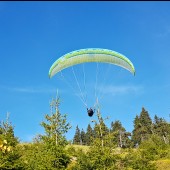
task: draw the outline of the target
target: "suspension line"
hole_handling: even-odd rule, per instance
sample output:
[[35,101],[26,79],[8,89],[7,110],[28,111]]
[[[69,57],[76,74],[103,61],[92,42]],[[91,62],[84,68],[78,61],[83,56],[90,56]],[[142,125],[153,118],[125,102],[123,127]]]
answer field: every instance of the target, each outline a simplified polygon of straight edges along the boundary
[[71,82],[70,84],[62,73],[62,71],[60,71],[61,76],[62,78],[66,83],[74,92],[80,99],[85,106],[87,107],[87,105],[84,101],[80,96],[80,95],[77,94],[75,88],[74,89],[72,85],[71,87]]
[[86,84],[86,80],[85,67],[83,63],[83,71],[84,83],[84,87],[85,99],[86,105],[87,103],[87,97]]
[[[111,65],[110,63],[106,70],[104,74],[104,77],[103,84],[100,89],[98,97],[99,101],[100,100],[104,97],[104,93],[101,92],[105,89],[106,81],[108,78],[108,74],[109,76],[108,71],[109,73]],[[103,70],[104,72],[104,69]]]
[[77,79],[77,77],[74,71],[74,68],[72,66],[72,71],[74,75],[74,77],[76,81],[77,85],[81,95],[81,98],[85,106],[87,107],[87,105],[84,97],[79,83]]
[[96,64],[96,76],[95,87],[94,92],[95,90],[95,101],[97,98],[97,91],[98,77],[98,68],[99,70],[98,65],[98,61]]

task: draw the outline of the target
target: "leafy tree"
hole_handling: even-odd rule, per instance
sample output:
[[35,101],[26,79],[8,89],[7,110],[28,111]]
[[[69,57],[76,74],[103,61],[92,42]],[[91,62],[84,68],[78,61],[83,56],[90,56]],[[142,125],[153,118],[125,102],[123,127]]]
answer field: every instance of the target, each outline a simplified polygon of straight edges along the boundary
[[142,108],[142,110],[139,116],[138,115],[135,117],[134,124],[134,129],[132,133],[132,140],[134,144],[134,145],[138,145],[143,141],[149,138],[152,133],[152,121],[148,113],[145,109],[146,108]]
[[79,144],[77,145],[81,144],[81,135],[80,130],[77,124],[76,129],[76,130],[73,140],[73,144]]

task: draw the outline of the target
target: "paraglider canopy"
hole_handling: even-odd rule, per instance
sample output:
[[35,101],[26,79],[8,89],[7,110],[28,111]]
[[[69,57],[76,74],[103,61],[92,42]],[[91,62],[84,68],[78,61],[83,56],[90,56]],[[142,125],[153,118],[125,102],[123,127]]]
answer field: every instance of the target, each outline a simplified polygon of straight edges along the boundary
[[49,76],[50,78],[60,71],[71,66],[83,63],[90,62],[100,62],[114,64],[122,67],[126,69],[132,73],[134,76],[135,74],[135,69],[132,63],[128,58],[121,54],[117,52],[111,50],[98,48],[89,48],[87,49],[83,49],[74,51],[66,54],[55,61],[51,67],[49,71]]

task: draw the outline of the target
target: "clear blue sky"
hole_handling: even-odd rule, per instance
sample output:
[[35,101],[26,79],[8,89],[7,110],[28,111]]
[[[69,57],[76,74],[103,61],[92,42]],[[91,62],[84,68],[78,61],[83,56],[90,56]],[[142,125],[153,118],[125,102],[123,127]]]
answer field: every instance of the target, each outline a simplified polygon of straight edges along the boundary
[[[114,71],[109,71],[109,79],[103,91],[105,94],[104,98],[101,102],[101,110],[103,117],[110,116],[108,121],[108,126],[111,121],[120,120],[127,131],[132,131],[133,127],[133,121],[136,115],[140,113],[143,106],[148,111],[152,119],[155,114],[169,121],[170,105],[170,80],[169,76],[170,70],[170,2],[116,2],[111,2],[0,2],[0,120],[4,120],[6,116],[6,112],[10,112],[10,119],[15,128],[15,135],[19,137],[21,141],[31,141],[32,137],[39,133],[44,133],[40,124],[44,119],[44,114],[50,113],[49,102],[56,94],[58,88],[61,100],[60,110],[62,114],[67,113],[69,121],[73,127],[67,135],[67,139],[72,139],[75,132],[76,125],[85,130],[91,119],[87,115],[85,108],[79,99],[70,91],[68,86],[55,78],[49,79],[48,74],[49,69],[56,59],[68,52],[84,48],[104,48],[113,50],[121,53],[127,56],[133,63],[136,69],[136,75],[132,76],[129,72],[123,69],[114,68]],[[90,75],[95,69],[88,69],[86,65],[86,73]],[[88,77],[89,82],[94,84]],[[89,91],[90,95],[93,94]]]

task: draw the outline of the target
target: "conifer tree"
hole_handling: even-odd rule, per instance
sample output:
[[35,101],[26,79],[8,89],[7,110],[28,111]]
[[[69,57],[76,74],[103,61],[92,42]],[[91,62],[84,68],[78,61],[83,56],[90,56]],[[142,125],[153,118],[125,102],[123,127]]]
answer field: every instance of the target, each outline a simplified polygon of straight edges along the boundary
[[80,130],[77,124],[76,129],[76,130],[73,140],[73,144],[79,144],[77,145],[81,144],[81,135]]
[[127,137],[132,135],[131,134],[130,132],[126,132],[125,128],[123,127],[120,121],[116,120],[115,122],[111,122],[111,130],[110,130],[113,135],[113,137],[112,141],[119,147],[129,147],[130,143],[130,139]]
[[86,134],[82,128],[81,134],[80,132],[81,140],[81,145],[86,145]]
[[91,126],[90,125],[89,123],[87,128],[86,135],[86,143],[89,147],[92,143],[92,141],[94,137],[94,132]]
[[26,160],[27,164],[27,168],[25,169],[33,169],[37,170],[42,169],[48,169],[52,170],[57,169],[65,170],[67,166],[70,161],[70,157],[68,155],[65,150],[65,147],[67,143],[66,139],[64,135],[71,127],[69,123],[67,123],[66,116],[66,114],[62,115],[59,110],[59,107],[60,101],[58,96],[57,99],[52,99],[52,101],[50,104],[51,113],[45,115],[45,121],[42,122],[41,125],[44,129],[45,133],[44,135],[39,135],[39,139],[35,141],[35,143],[29,147],[29,149],[27,152],[23,161],[25,162]]
[[134,145],[138,145],[143,141],[147,139],[151,136],[152,132],[152,121],[148,113],[145,109],[144,107],[143,107],[141,112],[139,116],[137,115],[134,120],[134,129],[132,133],[132,140],[134,144]]
[[7,117],[6,121],[4,121],[0,122],[0,168],[1,170],[12,169],[25,169],[23,168],[23,164],[20,160],[21,155],[19,151],[18,150],[17,145],[19,144],[19,140],[18,139],[14,134],[14,128],[11,122],[9,122],[9,113],[7,113]]
[[170,125],[165,119],[161,118],[160,118],[156,115],[155,114],[154,119],[153,129],[154,133],[155,133],[162,138],[165,144],[168,144],[170,139],[170,134],[169,136],[170,132]]
[[58,96],[57,99],[52,99],[51,104],[50,102],[51,111],[50,115],[48,114],[45,115],[45,118],[47,122],[43,121],[41,124],[42,127],[44,127],[45,133],[44,137],[43,135],[42,138],[45,142],[47,138],[47,141],[51,140],[52,141],[56,143],[56,145],[58,144],[63,145],[66,141],[64,134],[68,132],[68,131],[71,127],[72,126],[68,123],[67,122],[66,117],[67,119],[67,115],[66,114],[62,115],[61,114],[59,110],[60,101]]
[[103,137],[109,134],[109,130],[107,126],[105,124],[102,117],[101,118],[100,116],[99,121],[97,124],[95,121],[94,130],[94,137],[97,138],[102,138],[103,135]]

